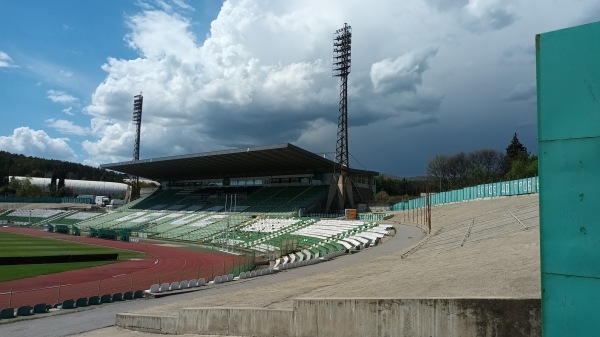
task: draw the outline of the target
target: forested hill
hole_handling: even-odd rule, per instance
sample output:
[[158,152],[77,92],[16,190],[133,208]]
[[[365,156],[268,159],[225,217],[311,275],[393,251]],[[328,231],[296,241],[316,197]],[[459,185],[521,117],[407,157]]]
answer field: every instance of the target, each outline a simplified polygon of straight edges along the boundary
[[128,176],[110,171],[81,164],[57,160],[52,160],[15,154],[4,151],[0,151],[0,176],[2,181],[10,176],[19,176],[42,177],[50,178],[54,175],[58,178],[68,179],[122,182]]

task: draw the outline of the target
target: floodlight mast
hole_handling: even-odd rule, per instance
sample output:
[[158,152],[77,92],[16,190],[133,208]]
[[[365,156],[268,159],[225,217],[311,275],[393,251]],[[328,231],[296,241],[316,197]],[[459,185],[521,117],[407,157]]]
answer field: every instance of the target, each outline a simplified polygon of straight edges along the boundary
[[337,194],[338,199],[338,206],[341,209],[348,205],[353,208],[354,204],[352,193],[351,182],[348,173],[349,166],[348,151],[348,78],[351,68],[351,45],[352,31],[351,27],[346,22],[343,27],[335,31],[333,38],[333,62],[332,72],[333,76],[341,78],[339,102],[339,112],[336,151],[336,164],[327,203],[327,210],[329,210],[332,202]]
[[139,95],[134,95],[133,114],[133,121],[136,127],[136,132],[134,145],[133,158],[134,161],[138,161],[139,159],[140,142],[141,128],[142,115],[143,97],[141,92]]
[[338,128],[336,150],[336,161],[339,166],[339,172],[345,171],[348,167],[348,131],[347,127],[348,117],[348,100],[347,96],[348,88],[348,77],[351,67],[351,43],[352,31],[349,25],[345,23],[343,28],[336,30],[333,43],[334,47],[333,66],[333,76],[341,78],[339,107]]
[[[141,92],[139,95],[134,95],[133,112],[133,121],[135,125],[136,129],[135,139],[134,142],[133,161],[139,161],[140,142],[141,134],[142,109],[143,103],[143,97]],[[136,177],[132,177],[132,183],[131,200],[134,200],[140,197],[139,177],[135,176]]]

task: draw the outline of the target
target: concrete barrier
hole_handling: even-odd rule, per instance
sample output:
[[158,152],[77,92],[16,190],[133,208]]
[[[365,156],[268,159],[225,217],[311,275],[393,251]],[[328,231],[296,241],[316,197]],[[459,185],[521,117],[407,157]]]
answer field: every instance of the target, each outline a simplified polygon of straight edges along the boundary
[[278,310],[259,308],[188,308],[180,309],[177,316],[148,316],[133,314],[117,314],[116,325],[126,329],[166,334],[203,334],[212,335],[305,337],[312,336],[342,337],[353,336],[404,337],[420,336],[535,337],[541,336],[541,299],[295,299],[292,310]]
[[310,336],[384,336],[388,337],[401,336],[448,336],[515,337],[519,336],[528,337],[541,336],[541,299],[299,299],[294,301],[294,323],[292,335],[297,337]]
[[179,310],[179,318],[177,330],[178,334],[199,334],[214,335],[237,336],[271,336],[290,337],[293,313],[292,310],[278,310],[258,308],[185,308]]
[[116,325],[123,328],[138,331],[159,334],[177,334],[177,323],[180,317],[176,316],[141,315],[128,313],[129,314],[117,314],[116,319]]

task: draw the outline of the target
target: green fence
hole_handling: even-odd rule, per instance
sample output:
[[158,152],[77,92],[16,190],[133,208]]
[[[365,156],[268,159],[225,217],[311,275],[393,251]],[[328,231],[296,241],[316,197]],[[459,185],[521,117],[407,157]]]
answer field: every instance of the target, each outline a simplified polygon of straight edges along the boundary
[[[477,199],[490,198],[539,193],[539,181],[537,177],[501,182],[491,183],[468,187],[461,189],[438,193],[430,195],[430,202],[432,206],[460,202]],[[427,198],[426,196],[395,204],[389,208],[393,211],[401,211],[425,207],[427,204]]]
[[358,220],[369,221],[381,221],[385,219],[388,215],[387,213],[360,213],[356,216],[358,216]]

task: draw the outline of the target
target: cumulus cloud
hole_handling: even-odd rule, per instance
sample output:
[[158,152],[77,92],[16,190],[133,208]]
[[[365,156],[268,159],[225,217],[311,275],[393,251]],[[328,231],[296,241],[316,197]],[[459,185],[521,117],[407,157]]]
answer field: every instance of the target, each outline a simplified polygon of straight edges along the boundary
[[71,104],[75,103],[79,101],[79,99],[63,91],[52,90],[48,90],[47,92],[48,96],[47,97],[53,102],[63,104]]
[[465,27],[478,33],[490,30],[498,30],[510,26],[518,19],[516,6],[512,4],[515,1],[501,0],[425,0],[425,2],[435,9],[443,12],[454,13],[458,21]]
[[43,158],[67,160],[72,161],[77,157],[71,148],[68,143],[69,138],[52,138],[44,130],[34,130],[27,127],[15,128],[12,135],[8,136],[0,136],[0,148],[12,153],[19,153]]
[[504,28],[515,22],[518,18],[516,8],[513,4],[506,4],[507,1],[501,0],[469,0],[469,3],[463,7],[465,24],[478,31],[492,30],[496,30]]
[[62,109],[62,112],[66,114],[72,116],[76,114],[73,112],[73,108],[74,107],[70,106],[69,107]]
[[82,141],[82,146],[92,160],[88,160],[88,164],[95,165],[110,162],[115,162],[132,159],[133,141],[135,131],[131,128],[123,127],[119,124],[111,124],[105,121],[95,118],[92,122],[92,130],[97,133],[101,129],[105,136],[98,141],[93,142],[88,140]]
[[398,126],[407,127],[433,122],[438,118],[434,115],[438,109],[444,96],[435,89],[423,85],[423,75],[429,67],[430,60],[435,57],[439,50],[439,46],[431,46],[410,51],[394,59],[385,59],[375,63],[371,66],[370,75],[371,84],[376,95],[367,100],[361,108],[367,112],[358,118],[355,122],[360,125],[373,123],[386,118],[392,123]]
[[90,132],[89,128],[83,127],[75,124],[71,121],[60,119],[46,119],[46,125],[54,129],[62,134],[67,134],[80,136],[84,136],[89,134]]
[[387,59],[374,63],[371,67],[370,76],[373,87],[376,92],[384,93],[388,93],[396,91],[415,91],[418,85],[422,84],[422,77],[423,73],[428,67],[428,61],[437,54],[439,47],[433,46],[426,48],[412,51],[394,59]]
[[0,51],[0,68],[16,67],[12,64],[12,59],[7,53]]
[[[146,7],[142,12],[128,17],[126,23],[130,30],[125,39],[128,45],[139,53],[139,58],[129,60],[110,58],[102,68],[108,75],[93,93],[91,103],[83,110],[93,118],[90,130],[95,137],[82,145],[91,156],[108,160],[128,160],[133,146],[133,130],[131,124],[131,108],[134,95],[143,92],[144,100],[141,155],[145,157],[215,150],[220,148],[258,145],[266,143],[298,142],[309,143],[307,139],[336,124],[338,110],[339,80],[331,77],[331,34],[343,21],[326,10],[328,5],[318,1],[280,3],[269,5],[254,1],[225,1],[218,16],[212,23],[210,37],[200,42],[194,33],[192,21],[176,11],[180,5]],[[430,121],[443,96],[432,88],[423,86],[423,74],[428,68],[429,62],[437,53],[438,47],[420,49],[387,59],[364,52],[353,54],[361,56],[353,69],[359,69],[349,88],[351,101],[377,102],[373,104],[360,103],[352,120],[353,125],[365,125],[409,111],[415,115],[428,114]],[[373,63],[372,88],[368,84],[368,70]],[[418,104],[424,104],[422,112]]]

